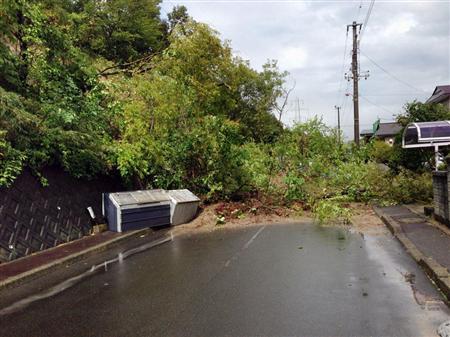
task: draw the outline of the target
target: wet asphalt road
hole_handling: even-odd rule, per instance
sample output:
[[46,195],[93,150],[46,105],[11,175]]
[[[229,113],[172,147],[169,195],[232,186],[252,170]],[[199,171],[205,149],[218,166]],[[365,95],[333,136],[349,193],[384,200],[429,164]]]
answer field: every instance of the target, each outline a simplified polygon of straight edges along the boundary
[[441,297],[415,263],[388,233],[372,236],[351,233],[343,229],[322,227],[309,224],[290,224],[286,225],[256,226],[198,234],[187,234],[176,237],[172,241],[126,259],[56,295],[36,302],[11,314],[0,316],[0,336],[77,336],[332,336],[340,335],[405,336],[434,336],[437,326],[450,317]]

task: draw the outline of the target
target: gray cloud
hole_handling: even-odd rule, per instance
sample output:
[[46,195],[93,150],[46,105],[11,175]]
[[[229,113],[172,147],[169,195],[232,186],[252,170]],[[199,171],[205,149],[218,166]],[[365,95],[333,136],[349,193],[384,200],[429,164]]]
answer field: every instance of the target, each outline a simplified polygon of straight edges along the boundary
[[[302,120],[316,115],[323,116],[324,121],[332,126],[337,125],[334,104],[343,105],[343,129],[348,137],[353,137],[351,97],[345,95],[348,84],[342,77],[342,65],[346,35],[346,25],[355,20],[364,21],[370,1],[338,1],[334,2],[292,1],[214,1],[204,2],[165,0],[162,4],[163,12],[169,12],[174,5],[182,3],[196,20],[207,23],[220,32],[222,39],[229,39],[236,54],[249,61],[254,68],[258,69],[269,59],[279,59],[280,69],[290,71],[290,82],[295,81],[296,87],[293,93],[290,108],[284,119],[284,123],[291,124],[297,115],[295,108],[297,97],[300,101]],[[365,97],[360,100],[361,128],[369,128],[377,117],[392,121],[394,114],[400,113],[404,104],[414,99],[425,100],[430,96],[436,85],[450,83],[450,3],[441,1],[407,1],[376,2],[361,42],[361,70],[370,70],[370,79],[360,81],[360,93]],[[394,75],[418,90],[412,88],[395,80],[377,67],[364,54]],[[350,66],[351,36],[349,32],[347,53],[345,59],[345,72]]]

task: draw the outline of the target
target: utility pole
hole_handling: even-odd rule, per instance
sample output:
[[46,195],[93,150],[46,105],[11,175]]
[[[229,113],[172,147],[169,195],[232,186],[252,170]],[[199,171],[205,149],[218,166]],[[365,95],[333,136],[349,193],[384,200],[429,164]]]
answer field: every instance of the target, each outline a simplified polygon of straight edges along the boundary
[[[296,120],[299,125],[302,121],[302,117],[301,115],[303,110],[307,111],[308,109],[309,108],[304,108],[304,100],[297,97],[295,100],[296,101],[292,103],[295,109],[295,113],[294,120]],[[305,119],[306,121],[308,116],[306,114]]]
[[340,106],[336,106],[336,105],[334,106],[337,111],[338,121],[338,141],[340,144],[340,111],[341,107]]
[[362,76],[359,74],[358,55],[358,35],[361,29],[362,25],[361,23],[357,23],[354,20],[351,25],[347,25],[347,32],[351,26],[353,34],[352,64],[351,65],[351,75],[347,74],[345,76],[348,81],[353,80],[353,94],[354,116],[354,141],[357,146],[359,146],[359,99],[358,82],[360,77],[364,77],[366,80],[369,75],[368,72],[364,73]]
[[360,139],[359,130],[359,103],[358,80],[359,80],[358,76],[357,41],[357,34],[358,36],[357,28],[361,29],[362,24],[357,24],[355,20],[352,25],[353,35],[352,65],[353,85],[353,91],[354,113],[354,140],[356,145],[359,146],[359,137]]

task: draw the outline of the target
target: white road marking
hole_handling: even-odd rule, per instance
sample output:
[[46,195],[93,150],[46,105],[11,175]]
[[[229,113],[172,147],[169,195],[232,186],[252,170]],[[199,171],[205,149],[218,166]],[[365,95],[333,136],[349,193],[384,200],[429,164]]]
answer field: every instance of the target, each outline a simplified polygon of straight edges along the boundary
[[244,246],[243,249],[247,249],[257,237],[265,228],[267,226],[264,226],[260,228],[252,237]]
[[265,228],[267,226],[264,226],[258,229],[258,230],[250,239],[238,252],[225,262],[224,266],[225,268],[229,267],[232,262],[238,259],[238,258],[243,250],[247,249],[253,242],[257,237]]

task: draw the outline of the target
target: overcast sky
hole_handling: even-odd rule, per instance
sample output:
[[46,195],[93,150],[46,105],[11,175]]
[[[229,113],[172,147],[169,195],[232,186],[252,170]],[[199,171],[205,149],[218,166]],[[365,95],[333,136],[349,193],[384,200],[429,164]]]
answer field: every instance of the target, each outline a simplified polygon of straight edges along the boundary
[[[347,137],[353,137],[353,116],[352,97],[344,95],[352,92],[352,86],[343,77],[350,67],[352,38],[349,30],[345,58],[346,26],[354,21],[361,23],[365,21],[371,1],[250,1],[234,0],[222,1],[164,0],[162,4],[162,15],[167,14],[175,4],[184,4],[194,19],[208,24],[220,32],[221,38],[230,40],[235,54],[250,61],[251,66],[259,70],[267,59],[277,59],[281,70],[286,70],[290,73],[288,86],[295,82],[295,89],[291,95],[288,111],[283,119],[290,126],[294,120],[298,120],[298,111],[302,121],[315,115],[321,116],[329,126],[337,126],[336,104],[342,106],[341,125]],[[436,85],[450,84],[450,1],[376,1],[361,39],[360,69],[371,71],[368,80],[360,79],[360,129],[370,128],[378,116],[384,121],[393,121],[394,115],[400,113],[404,104],[415,99],[424,101],[430,96]],[[385,70],[380,70],[370,59]]]

